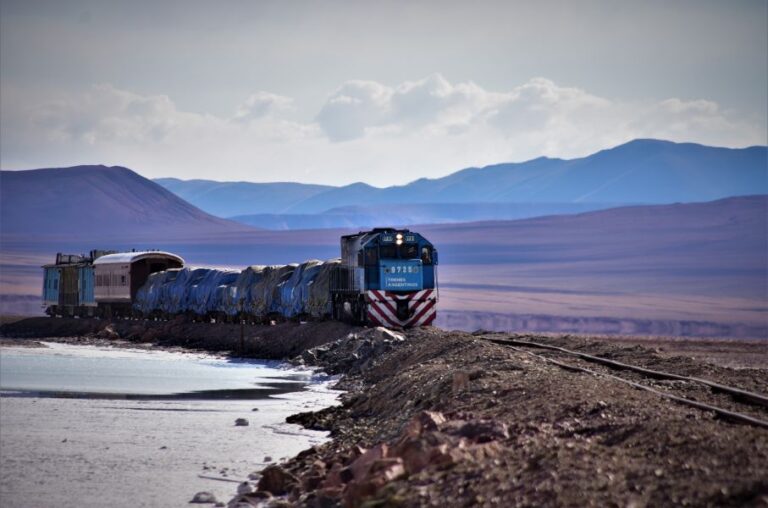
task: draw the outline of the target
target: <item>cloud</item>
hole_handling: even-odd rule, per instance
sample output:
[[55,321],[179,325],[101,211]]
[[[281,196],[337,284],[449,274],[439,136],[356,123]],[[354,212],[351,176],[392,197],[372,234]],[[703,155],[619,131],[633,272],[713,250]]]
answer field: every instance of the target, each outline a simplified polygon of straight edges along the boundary
[[245,102],[238,107],[233,119],[236,121],[245,122],[262,118],[293,109],[293,99],[291,98],[263,91],[259,91],[249,96]]
[[102,141],[123,141],[135,143],[160,142],[178,125],[187,124],[195,119],[193,114],[179,112],[169,97],[164,95],[144,96],[116,88],[108,84],[94,85],[85,93],[69,96],[45,103],[32,109],[29,114],[32,123],[51,138],[66,141],[84,141],[90,145]]
[[0,95],[3,149],[0,155],[3,169],[98,163],[129,165],[147,176],[262,181],[286,180],[338,184],[361,180],[377,185],[401,184],[419,177],[437,177],[464,167],[525,160],[543,155],[568,158],[581,156],[637,138],[650,137],[734,147],[766,143],[766,124],[735,116],[712,100],[667,98],[654,101],[626,101],[601,97],[581,88],[564,86],[544,78],[535,78],[505,90],[488,90],[472,82],[452,83],[440,74],[392,85],[362,80],[347,81],[331,93],[317,111],[300,111],[290,97],[254,90],[243,103],[231,106],[232,114],[214,115],[182,110],[166,95],[139,94],[110,85],[96,85],[80,93],[60,94],[52,99],[35,91],[5,87]]
[[392,89],[384,85],[371,81],[352,80],[345,83],[334,92],[328,99],[317,116],[317,121],[330,140],[335,141],[344,141],[358,138],[364,135],[366,128],[384,124],[389,114],[392,93]]

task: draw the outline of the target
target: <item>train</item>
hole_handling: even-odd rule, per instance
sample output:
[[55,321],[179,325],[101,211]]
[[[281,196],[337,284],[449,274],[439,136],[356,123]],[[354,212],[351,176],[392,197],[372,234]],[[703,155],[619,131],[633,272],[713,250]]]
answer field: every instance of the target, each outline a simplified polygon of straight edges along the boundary
[[439,294],[437,271],[438,252],[434,245],[418,232],[394,228],[375,228],[340,237],[340,257],[323,261],[313,260],[285,265],[254,265],[241,270],[232,270],[186,266],[184,259],[174,253],[157,250],[127,251],[92,250],[87,255],[57,254],[54,263],[43,266],[43,309],[48,316],[119,319],[174,319],[181,316],[197,321],[267,323],[284,320],[336,320],[362,325],[408,328],[432,325],[436,317]]

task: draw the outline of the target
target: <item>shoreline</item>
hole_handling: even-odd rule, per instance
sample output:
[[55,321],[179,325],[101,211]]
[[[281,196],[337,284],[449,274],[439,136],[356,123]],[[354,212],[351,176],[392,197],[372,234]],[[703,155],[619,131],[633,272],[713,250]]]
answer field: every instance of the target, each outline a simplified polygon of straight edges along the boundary
[[[311,448],[284,462],[266,467],[254,480],[255,492],[243,492],[230,501],[230,506],[360,506],[366,503],[385,506],[419,506],[433,503],[448,506],[565,505],[757,505],[768,503],[768,484],[764,480],[768,453],[768,430],[722,421],[708,412],[683,406],[605,379],[567,371],[520,352],[486,341],[488,337],[521,338],[572,348],[662,370],[705,378],[768,394],[768,343],[627,338],[453,332],[430,328],[402,332],[354,328],[336,323],[285,324],[255,327],[245,333],[249,354],[283,355],[282,359],[342,376],[336,387],[345,390],[340,405],[319,411],[291,415],[285,420],[313,430],[330,431],[331,442]],[[217,352],[240,339],[223,336],[236,330],[200,324],[169,323],[148,325],[146,329],[161,347],[201,346],[200,338],[213,330],[212,345]],[[107,340],[142,337],[128,323],[93,331],[91,338]],[[682,387],[701,399],[720,397],[695,387]],[[681,389],[677,384],[659,381],[654,384],[661,389]]]

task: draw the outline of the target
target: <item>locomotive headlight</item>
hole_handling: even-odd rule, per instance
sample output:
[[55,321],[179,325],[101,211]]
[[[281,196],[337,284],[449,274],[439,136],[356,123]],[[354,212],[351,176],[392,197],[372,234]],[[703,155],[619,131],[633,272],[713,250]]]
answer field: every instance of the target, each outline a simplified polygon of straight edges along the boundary
[[396,242],[394,242],[398,245],[401,245],[403,242],[403,236],[401,233],[397,233],[396,236]]

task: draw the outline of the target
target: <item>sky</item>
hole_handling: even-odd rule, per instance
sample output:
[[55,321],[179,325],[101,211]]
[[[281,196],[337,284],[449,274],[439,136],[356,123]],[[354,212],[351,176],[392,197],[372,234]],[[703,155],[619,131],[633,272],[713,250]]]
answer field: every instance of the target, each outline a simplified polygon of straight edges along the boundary
[[167,177],[254,181],[290,181],[339,185],[360,181],[379,186],[404,184],[420,177],[436,178],[466,167],[527,160],[541,156],[574,158],[638,138],[656,138],[732,147],[768,145],[768,0],[586,1],[286,1],[74,1],[0,0],[0,167],[11,170],[91,164],[124,165],[149,178]]

